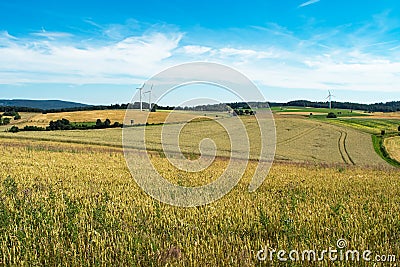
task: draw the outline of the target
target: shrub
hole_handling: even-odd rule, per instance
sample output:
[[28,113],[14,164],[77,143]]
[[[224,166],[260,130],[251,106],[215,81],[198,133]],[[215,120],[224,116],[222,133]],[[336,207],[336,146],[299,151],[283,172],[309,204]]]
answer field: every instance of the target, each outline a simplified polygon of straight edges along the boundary
[[327,116],[327,118],[337,118],[336,114],[332,112],[329,112]]
[[7,111],[3,113],[3,116],[8,116],[13,117],[18,115],[19,116],[18,112],[17,112],[13,110],[11,111]]
[[46,129],[42,127],[34,126],[28,126],[28,125],[24,127],[23,130],[24,131],[45,131]]
[[99,127],[103,125],[102,121],[100,120],[102,119],[97,119],[96,124],[97,127]]
[[16,133],[20,131],[18,127],[17,126],[13,126],[7,131],[14,133]]

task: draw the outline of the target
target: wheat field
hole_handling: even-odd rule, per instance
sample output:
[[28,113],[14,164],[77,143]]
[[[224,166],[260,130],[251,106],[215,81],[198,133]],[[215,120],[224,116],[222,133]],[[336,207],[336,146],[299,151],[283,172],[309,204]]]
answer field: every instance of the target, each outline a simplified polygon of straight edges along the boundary
[[[24,266],[40,265],[85,266],[99,265],[128,266],[230,266],[253,266],[259,264],[255,254],[265,246],[280,249],[318,249],[333,246],[338,238],[346,238],[351,248],[364,249],[369,248],[378,253],[399,254],[400,223],[399,171],[392,169],[367,169],[356,167],[322,166],[276,163],[262,186],[254,193],[248,193],[247,187],[256,163],[250,162],[244,177],[228,195],[213,204],[196,208],[182,208],[170,206],[153,200],[139,188],[127,169],[121,152],[75,144],[60,144],[37,141],[13,141],[1,144],[0,175],[2,179],[0,213],[0,264]],[[201,175],[182,175],[169,168],[166,158],[157,158],[157,167],[178,184],[180,179],[187,183],[202,184],[207,183],[214,172],[218,172],[225,163],[219,160]],[[137,160],[138,168],[142,159],[138,155]]]
[[400,137],[389,137],[391,138],[387,138],[384,140],[384,144],[387,151],[393,159],[398,160],[396,161],[400,162]]
[[[300,118],[275,118],[276,130],[276,160],[291,162],[328,163],[350,165],[361,165],[378,166],[387,164],[374,151],[370,135],[354,129],[337,126],[317,121]],[[25,132],[14,133],[0,132],[0,137],[8,139],[21,139],[41,141],[54,141],[66,143],[72,143],[105,146],[117,148],[121,148],[122,140],[122,129],[101,129],[88,131],[83,130],[63,131]],[[218,145],[218,156],[229,157],[230,153],[229,139],[224,129],[218,126],[218,121],[209,120],[189,124],[183,128],[180,138],[180,145],[184,153],[195,155],[199,153],[198,146],[200,139],[210,136]],[[249,135],[251,150],[250,157],[256,159],[260,142],[256,121],[251,117],[242,119]],[[153,125],[146,128],[147,144],[147,149],[154,151],[162,151],[161,138],[162,125]],[[132,139],[130,145],[134,148],[140,147],[141,139]],[[136,127],[131,130],[133,136],[138,136],[143,129],[142,127]],[[194,116],[191,114],[178,114],[178,116]]]
[[[128,169],[121,144],[123,131],[119,129],[0,133],[0,265],[11,266],[268,266],[280,266],[278,262],[260,262],[257,256],[258,251],[266,247],[278,250],[319,250],[335,246],[337,240],[344,238],[348,243],[348,249],[369,250],[378,255],[400,255],[400,211],[399,170],[388,165],[374,152],[370,135],[350,128],[302,118],[279,117],[275,119],[277,138],[276,159],[262,186],[252,194],[247,190],[258,163],[255,159],[260,147],[260,137],[253,117],[242,117],[250,142],[250,159],[243,177],[232,191],[221,199],[211,204],[194,208],[182,208],[164,204],[150,197],[138,185],[135,179],[149,175],[153,170],[144,164],[148,156],[157,171],[172,183],[183,186],[201,186],[212,182],[224,172],[229,162],[229,136],[216,120],[209,118],[186,124],[180,132],[179,144],[187,159],[197,159],[199,155],[199,142],[206,137],[212,138],[217,147],[217,156],[209,167],[197,173],[179,170],[169,162],[162,150],[160,135],[163,126],[152,125],[129,128],[134,138],[141,131],[145,131],[147,151],[137,150],[140,140],[133,138],[129,142],[134,167],[132,173]],[[317,262],[292,262],[291,266],[315,266]],[[336,262],[336,266],[349,266],[344,262]],[[179,124],[163,125],[168,128]]]

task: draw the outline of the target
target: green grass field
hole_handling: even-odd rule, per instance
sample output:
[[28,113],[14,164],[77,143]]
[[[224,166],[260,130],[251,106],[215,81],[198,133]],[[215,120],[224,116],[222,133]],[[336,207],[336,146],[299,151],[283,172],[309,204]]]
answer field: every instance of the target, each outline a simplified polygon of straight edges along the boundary
[[349,126],[353,128],[373,134],[380,134],[381,131],[384,130],[388,133],[398,132],[396,131],[400,125],[400,119],[372,119],[374,118],[362,119],[357,118],[345,119],[340,118],[336,119],[330,120],[330,122],[338,125]]
[[284,114],[291,113],[296,114],[309,115],[312,113],[314,117],[323,117],[327,115],[327,114],[331,112],[335,113],[338,117],[352,117],[365,116],[369,116],[369,114],[361,111],[354,111],[343,109],[338,109],[332,108],[334,109],[325,108],[297,107],[293,107],[287,106],[289,107],[272,107],[271,110],[276,113],[280,113]]

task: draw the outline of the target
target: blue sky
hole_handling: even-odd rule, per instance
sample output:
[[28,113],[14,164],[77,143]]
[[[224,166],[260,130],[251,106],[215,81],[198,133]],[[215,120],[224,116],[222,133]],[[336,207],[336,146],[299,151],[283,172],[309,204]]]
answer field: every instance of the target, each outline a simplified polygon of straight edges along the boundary
[[[286,101],[300,99],[324,101],[328,89],[333,91],[337,101],[375,102],[400,100],[400,2],[396,0],[343,1],[339,0],[244,1],[84,1],[24,1],[0,1],[0,98],[61,99],[93,104],[125,103],[131,100],[137,86],[157,73],[171,66],[192,61],[206,61],[226,64],[242,72],[257,84],[269,101]],[[164,104],[176,105],[178,100],[172,96]],[[188,95],[196,98],[196,90],[208,91],[199,87]],[[223,96],[228,101],[236,99]]]

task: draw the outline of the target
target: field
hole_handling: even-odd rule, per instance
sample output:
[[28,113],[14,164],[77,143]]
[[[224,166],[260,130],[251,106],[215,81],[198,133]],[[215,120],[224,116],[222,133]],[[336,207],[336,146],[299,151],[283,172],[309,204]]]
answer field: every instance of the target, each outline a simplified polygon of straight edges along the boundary
[[[317,121],[294,118],[277,118],[275,120],[277,136],[276,160],[292,162],[303,162],[360,165],[381,165],[386,163],[374,152],[370,135],[353,129],[340,127]],[[122,138],[122,129],[106,129],[108,130],[75,131],[20,132],[16,134],[0,132],[0,137],[16,139],[26,139],[40,141],[56,141],[60,142],[97,145],[121,148]],[[208,135],[219,144],[218,155],[224,157],[230,156],[229,140],[223,128],[214,127],[216,122],[210,120],[190,124],[183,130],[180,141],[181,150],[188,154],[198,154],[198,142]],[[146,130],[147,142],[147,150],[162,151],[160,135],[162,127],[161,125],[148,126]],[[257,154],[256,148],[259,147],[258,133],[256,129],[256,123],[253,118],[243,118],[247,127],[252,145],[251,158],[255,158]],[[141,140],[133,138],[130,143],[131,148],[138,148]],[[132,136],[139,136],[142,127],[132,129]]]
[[399,162],[400,162],[400,137],[393,137],[385,139],[385,143],[384,144],[388,152],[391,156],[391,157]]
[[[179,142],[182,152],[187,158],[196,159],[200,156],[199,143],[205,137],[211,138],[217,146],[217,157],[209,168],[197,173],[187,172],[174,168],[163,153],[160,136],[162,125],[139,126],[130,128],[132,135],[129,145],[134,157],[136,167],[132,175],[127,167],[122,148],[122,129],[117,129],[0,133],[0,247],[0,265],[13,266],[205,266],[280,266],[278,262],[259,262],[257,252],[265,247],[277,250],[321,250],[336,246],[336,241],[342,238],[348,242],[348,249],[371,250],[374,255],[400,255],[400,170],[389,165],[375,153],[370,134],[355,127],[323,120],[277,114],[275,118],[277,141],[275,161],[262,186],[254,193],[248,193],[248,186],[256,168],[260,142],[255,121],[252,116],[242,116],[250,140],[250,156],[244,176],[230,193],[214,203],[195,208],[174,207],[152,199],[137,184],[134,178],[145,177],[151,172],[144,163],[147,157],[139,148],[141,140],[136,138],[142,130],[146,131],[147,152],[156,169],[172,183],[187,186],[200,186],[215,180],[225,169],[229,161],[230,146],[229,137],[212,114],[206,120],[203,113],[197,113],[204,118],[185,125],[180,133]],[[385,146],[392,151],[399,151],[399,138],[385,139]],[[86,119],[86,114],[75,113],[72,121],[92,121],[98,114]],[[181,112],[176,123],[165,127],[180,126],[178,122],[194,115]],[[293,262],[290,266],[315,266],[316,262]],[[28,120],[39,122],[38,117],[51,114],[31,114]],[[349,266],[348,262],[336,262],[335,266]],[[162,119],[163,114],[156,112],[153,119]],[[56,119],[61,117],[47,117],[41,120]],[[230,120],[220,114],[218,119]],[[331,264],[327,260],[322,265]]]
[[356,129],[369,133],[374,134],[379,134],[383,129],[387,132],[397,132],[397,129],[400,124],[400,118],[384,119],[379,118],[375,118],[359,119],[351,118],[343,119],[341,118],[336,120],[330,120],[330,122],[338,125],[349,126]]
[[271,110],[272,110],[276,113],[282,115],[295,115],[308,116],[311,114],[314,116],[325,116],[329,113],[332,112],[336,114],[340,117],[359,117],[370,116],[372,115],[368,113],[364,113],[363,111],[340,109],[319,108],[303,107],[272,107]]
[[[36,113],[21,113],[21,120],[16,121],[12,121],[11,125],[15,125],[22,128],[26,125],[42,126],[43,127],[48,126],[50,121],[55,121],[64,118],[72,122],[96,122],[97,119],[106,120],[107,118],[111,120],[111,122],[118,122],[123,123],[125,118],[126,111],[121,109],[122,110],[105,110],[83,111],[53,113],[42,114]],[[127,118],[127,123],[131,124],[129,120],[133,119],[135,124],[152,123],[163,123],[169,114],[169,111],[163,111],[152,113],[145,111],[131,111],[132,118]],[[192,117],[191,112],[176,111],[174,114],[174,121],[177,122],[186,121]],[[214,116],[218,115],[222,117],[227,115],[219,112],[209,112],[208,116]],[[0,126],[0,131],[9,128],[9,126]]]
[[[400,249],[398,241],[400,237],[399,174],[398,170],[327,167],[276,163],[263,185],[254,193],[249,193],[246,188],[255,163],[250,163],[244,178],[232,192],[221,200],[209,205],[197,208],[178,208],[157,202],[142,192],[128,172],[123,156],[120,152],[92,150],[82,145],[60,145],[55,149],[45,141],[19,146],[19,142],[12,142],[0,146],[1,153],[2,201],[0,207],[0,245],[0,263],[7,265],[77,265],[158,266],[168,264],[175,266],[251,266],[257,264],[256,252],[266,246],[278,249],[322,249],[334,246],[339,238],[345,238],[353,249],[373,249],[375,253],[399,255]],[[214,168],[206,172],[201,181],[198,176],[179,177],[187,181],[207,182]],[[168,168],[165,159],[158,158],[158,168]],[[169,169],[168,174],[174,182],[178,181],[174,171]],[[219,159],[214,166],[218,169],[222,163]],[[142,159],[138,156],[138,167]]]

